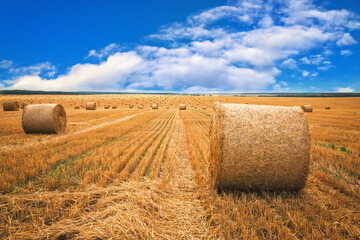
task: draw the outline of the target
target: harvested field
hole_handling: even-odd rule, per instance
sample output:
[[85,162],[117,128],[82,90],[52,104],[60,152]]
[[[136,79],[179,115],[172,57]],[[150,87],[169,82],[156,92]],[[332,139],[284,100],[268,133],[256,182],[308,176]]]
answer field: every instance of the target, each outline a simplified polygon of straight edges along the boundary
[[[123,94],[119,95],[49,96],[45,95],[27,96],[0,96],[0,103],[15,101],[34,104],[45,103],[58,103],[65,107],[67,121],[66,132],[58,135],[44,134],[25,134],[21,125],[22,111],[0,111],[0,239],[7,239],[161,239],[360,239],[360,98],[300,98],[213,96]],[[312,112],[302,112],[308,118],[311,141],[309,176],[305,187],[298,192],[240,191],[218,191],[210,187],[210,128],[214,103],[219,101],[226,103],[236,103],[281,106],[293,106],[312,105]],[[74,106],[85,106],[87,102],[95,102],[98,107],[95,111],[87,111],[83,108],[74,110]],[[188,106],[187,111],[180,111],[180,102]],[[118,106],[108,111],[103,106]],[[159,107],[155,112],[152,108],[156,103]]]

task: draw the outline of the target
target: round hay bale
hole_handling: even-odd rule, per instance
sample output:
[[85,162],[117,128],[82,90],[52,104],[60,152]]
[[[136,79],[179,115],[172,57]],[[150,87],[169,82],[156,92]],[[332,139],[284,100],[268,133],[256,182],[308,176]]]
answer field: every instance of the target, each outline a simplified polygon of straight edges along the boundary
[[22,126],[25,133],[64,133],[66,129],[66,114],[65,110],[62,105],[58,104],[34,104],[30,105],[27,105],[24,109],[22,117]]
[[86,105],[86,110],[96,110],[96,102],[87,102]]
[[304,105],[300,108],[302,108],[304,112],[313,112],[313,108],[312,105]]
[[104,109],[109,109],[111,107],[109,106],[104,106]]
[[139,105],[138,108],[139,109],[143,109],[145,107],[143,105]]
[[80,107],[81,106],[75,106],[74,109],[78,109],[79,111]]
[[11,102],[4,102],[3,105],[3,110],[6,111],[19,111],[20,106],[18,102],[17,101],[13,101]]
[[117,106],[112,106],[112,109],[117,109]]
[[310,156],[310,141],[307,118],[300,107],[260,106],[261,105],[227,104],[215,103],[210,132],[210,172],[212,184],[215,188],[246,190],[268,190],[272,191],[287,190],[298,190],[304,187],[308,175]]
[[326,106],[325,109],[326,110],[330,110],[330,106]]
[[158,105],[157,104],[153,104],[155,105],[152,105],[152,109],[156,109],[154,110],[158,109]]
[[179,107],[180,110],[186,110],[186,104],[180,104]]
[[130,109],[131,108],[135,107],[133,105],[129,105]]
[[208,108],[206,106],[202,106],[202,110],[203,108],[204,110]]
[[169,106],[166,106],[166,109],[169,109]]

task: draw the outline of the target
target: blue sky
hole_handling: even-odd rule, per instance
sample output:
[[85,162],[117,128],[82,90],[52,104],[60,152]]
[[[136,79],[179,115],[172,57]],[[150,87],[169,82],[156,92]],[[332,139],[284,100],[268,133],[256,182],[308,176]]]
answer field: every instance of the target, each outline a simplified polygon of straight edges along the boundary
[[3,0],[0,4],[0,89],[58,90],[73,91],[81,90],[90,91],[159,91],[190,92],[360,92],[359,46],[360,36],[360,2],[351,0],[316,1],[308,0],[251,0],[227,1],[203,0],[141,1],[133,0],[111,1],[29,1]]

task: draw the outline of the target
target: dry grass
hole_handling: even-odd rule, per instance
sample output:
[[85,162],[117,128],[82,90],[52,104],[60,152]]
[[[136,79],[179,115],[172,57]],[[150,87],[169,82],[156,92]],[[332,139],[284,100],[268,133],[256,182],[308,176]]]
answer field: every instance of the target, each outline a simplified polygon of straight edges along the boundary
[[[0,132],[0,238],[9,239],[67,238],[84,239],[210,239],[214,238],[227,239],[360,239],[360,120],[360,98],[250,98],[215,96],[100,95],[96,96],[0,96],[0,102],[14,101],[30,103],[60,103],[66,108],[68,125],[65,134],[60,136],[36,134],[26,135],[21,128],[21,112],[0,112],[1,127]],[[305,113],[309,121],[311,140],[311,157],[310,174],[305,188],[298,193],[282,192],[218,192],[209,187],[209,133],[213,103],[219,100],[223,102],[244,103],[264,105],[291,106],[313,105],[313,113]],[[96,111],[75,110],[73,106],[85,106],[86,102],[96,102],[99,107]],[[189,107],[187,111],[179,111],[179,103],[186,103]],[[115,105],[118,109],[104,110],[105,105]],[[130,104],[136,106],[142,105],[145,109],[129,108]],[[160,106],[157,111],[150,110],[153,104]],[[325,106],[331,106],[331,110],[325,110]]]

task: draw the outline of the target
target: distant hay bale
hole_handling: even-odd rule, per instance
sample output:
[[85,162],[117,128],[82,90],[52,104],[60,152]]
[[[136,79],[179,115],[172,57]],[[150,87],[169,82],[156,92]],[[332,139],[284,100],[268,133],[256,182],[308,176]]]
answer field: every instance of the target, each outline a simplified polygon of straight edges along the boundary
[[298,190],[304,187],[308,175],[310,156],[310,142],[307,119],[305,114],[300,107],[261,106],[257,105],[233,104],[227,104],[215,103],[210,132],[210,169],[212,185],[217,188],[227,189],[250,190],[269,190],[273,191],[284,190]]
[[152,109],[158,109],[158,105],[157,104],[153,104],[152,107]]
[[133,105],[129,105],[130,109],[131,108],[135,107]]
[[74,109],[80,109],[80,106],[75,106]]
[[43,133],[47,134],[52,133],[64,133],[66,129],[66,114],[65,110],[62,105],[58,104],[33,104],[31,105],[27,105],[24,109],[22,117],[22,126],[25,133]]
[[302,108],[304,112],[313,112],[313,108],[312,105],[304,105],[300,108]]
[[138,108],[139,109],[143,109],[145,107],[143,105],[139,105]]
[[169,109],[169,106],[166,106],[166,109]]
[[11,102],[4,102],[3,105],[3,110],[6,111],[19,111],[20,106],[18,102],[17,101],[13,101]]
[[87,102],[86,105],[86,110],[96,110],[96,102]]
[[117,106],[112,106],[112,109],[117,109]]
[[202,106],[202,110],[203,108],[204,110],[208,108],[206,106]]
[[180,110],[186,110],[186,104],[180,104],[179,107]]
[[330,106],[326,106],[325,109],[325,110],[329,110],[330,108]]
[[109,106],[104,106],[104,109],[109,109],[111,107]]

